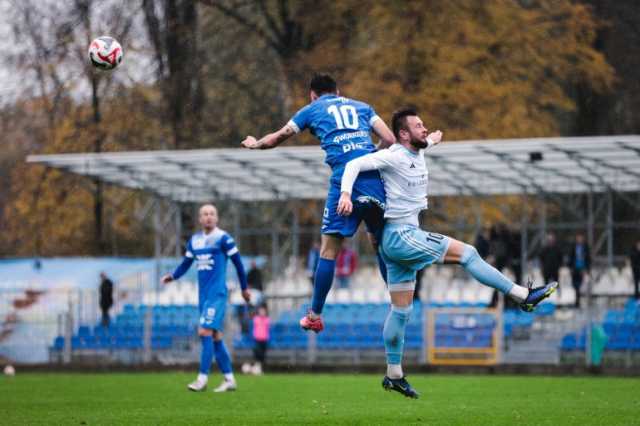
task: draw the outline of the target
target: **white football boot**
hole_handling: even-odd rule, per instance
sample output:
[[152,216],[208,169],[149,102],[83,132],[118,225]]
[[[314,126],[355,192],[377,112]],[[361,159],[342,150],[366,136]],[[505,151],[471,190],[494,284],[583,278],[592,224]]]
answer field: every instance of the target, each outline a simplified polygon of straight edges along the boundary
[[196,392],[200,392],[205,390],[207,386],[207,380],[200,377],[197,378],[197,379],[188,385],[188,390]]
[[219,393],[224,392],[235,391],[237,388],[237,384],[235,380],[230,380],[224,379],[220,385],[214,389],[214,392]]

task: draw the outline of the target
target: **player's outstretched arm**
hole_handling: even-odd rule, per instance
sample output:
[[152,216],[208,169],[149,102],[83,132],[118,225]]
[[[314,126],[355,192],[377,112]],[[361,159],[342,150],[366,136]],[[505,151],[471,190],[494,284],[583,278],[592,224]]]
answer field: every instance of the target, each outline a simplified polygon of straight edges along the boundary
[[378,119],[374,121],[372,127],[375,134],[380,138],[380,143],[375,147],[378,149],[382,149],[387,148],[395,143],[396,139],[393,133],[382,119]]
[[249,149],[270,149],[274,148],[292,136],[296,133],[292,127],[288,124],[277,131],[267,135],[258,140],[252,136],[247,136],[241,143],[242,146]]
[[194,259],[186,255],[185,255],[181,263],[175,270],[172,274],[165,274],[161,279],[161,284],[167,284],[179,278],[184,275],[192,264]]

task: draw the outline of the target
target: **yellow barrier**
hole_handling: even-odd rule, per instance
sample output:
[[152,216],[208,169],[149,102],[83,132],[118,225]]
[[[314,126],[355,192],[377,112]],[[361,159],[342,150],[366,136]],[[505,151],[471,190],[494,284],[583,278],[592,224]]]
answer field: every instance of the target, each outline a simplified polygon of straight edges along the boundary
[[[502,319],[500,313],[495,309],[463,308],[431,308],[427,310],[427,327],[425,327],[426,336],[425,341],[427,345],[426,351],[427,359],[427,363],[435,365],[494,365],[499,362],[500,354],[500,347],[499,343],[502,338]],[[492,315],[495,319],[495,325],[491,339],[492,343],[491,347],[485,348],[480,348],[436,347],[435,340],[435,333],[436,315],[441,314],[457,314],[461,315],[470,314],[475,314]]]

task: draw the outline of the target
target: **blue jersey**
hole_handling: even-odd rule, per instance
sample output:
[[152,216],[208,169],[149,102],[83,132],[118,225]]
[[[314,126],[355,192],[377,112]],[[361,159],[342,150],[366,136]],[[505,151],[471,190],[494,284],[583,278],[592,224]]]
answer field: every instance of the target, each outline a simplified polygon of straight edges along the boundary
[[198,272],[198,280],[199,298],[201,303],[206,300],[213,300],[217,298],[226,298],[228,293],[226,282],[227,259],[238,252],[234,239],[225,231],[216,227],[211,233],[207,234],[201,231],[193,235],[187,243],[185,258],[183,262],[173,274],[173,278],[177,279],[184,274],[191,264],[195,261]]
[[331,94],[325,94],[298,111],[287,124],[297,133],[309,128],[312,134],[320,140],[321,147],[326,153],[325,162],[332,168],[334,175],[341,175],[347,162],[353,159],[369,153],[375,151],[375,147],[370,136],[372,124],[380,118],[371,106],[363,102]]

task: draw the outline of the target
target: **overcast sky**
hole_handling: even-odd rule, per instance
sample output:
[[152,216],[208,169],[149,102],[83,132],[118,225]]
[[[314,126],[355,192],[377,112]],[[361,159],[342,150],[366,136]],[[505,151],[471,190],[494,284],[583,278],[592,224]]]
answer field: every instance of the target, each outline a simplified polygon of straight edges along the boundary
[[[0,53],[0,102],[0,106],[13,103],[17,96],[24,92],[35,76],[30,73],[19,73],[7,62],[7,58],[11,52],[15,50],[14,40],[9,17],[10,3],[15,0],[0,0]],[[122,83],[128,86],[143,82],[149,83],[154,80],[152,59],[147,44],[141,17],[139,13],[130,33],[130,40],[120,41],[122,45],[126,44],[123,62],[116,70],[111,71],[113,77]],[[79,100],[89,98],[90,94],[88,84],[84,78],[76,79],[71,93],[74,98]],[[77,61],[71,61],[68,68],[61,70],[64,78],[82,77],[83,72]],[[110,35],[108,30],[101,29],[95,36]]]
[[12,40],[10,24],[8,21],[7,13],[9,0],[0,0],[0,51],[5,58],[0,58],[0,105],[4,105],[14,98],[18,81],[17,76],[8,68],[5,60],[7,52],[10,52],[12,45]]

